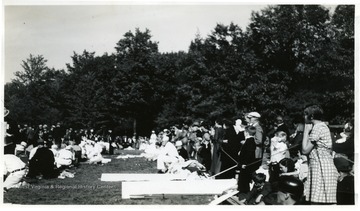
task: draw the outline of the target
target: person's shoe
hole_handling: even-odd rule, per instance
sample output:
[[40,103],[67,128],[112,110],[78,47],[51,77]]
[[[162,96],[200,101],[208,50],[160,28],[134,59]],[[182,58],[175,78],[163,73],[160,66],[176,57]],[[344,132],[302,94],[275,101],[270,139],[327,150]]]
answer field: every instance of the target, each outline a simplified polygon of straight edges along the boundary
[[59,175],[58,178],[61,179],[65,179],[65,176],[63,175]]
[[20,185],[20,187],[27,186],[29,185],[29,183],[25,181],[22,181]]

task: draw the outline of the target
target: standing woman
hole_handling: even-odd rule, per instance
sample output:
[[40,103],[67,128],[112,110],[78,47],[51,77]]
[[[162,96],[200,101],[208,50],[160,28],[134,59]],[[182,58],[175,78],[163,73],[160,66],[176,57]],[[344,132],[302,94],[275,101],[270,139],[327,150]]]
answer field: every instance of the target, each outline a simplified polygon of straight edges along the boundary
[[329,129],[326,124],[322,121],[323,111],[321,107],[317,105],[313,105],[305,108],[304,112],[305,118],[305,122],[304,135],[302,143],[302,153],[309,156],[309,174],[305,186],[306,201],[308,201],[312,204],[336,204],[336,196],[338,173],[333,161],[332,154],[332,141]]

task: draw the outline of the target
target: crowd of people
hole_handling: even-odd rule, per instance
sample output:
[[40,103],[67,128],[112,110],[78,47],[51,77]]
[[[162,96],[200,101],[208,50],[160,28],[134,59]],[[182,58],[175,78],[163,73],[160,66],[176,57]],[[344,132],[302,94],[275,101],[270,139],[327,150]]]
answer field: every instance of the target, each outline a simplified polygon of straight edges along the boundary
[[111,159],[102,157],[104,153],[110,155],[114,154],[114,149],[132,148],[136,148],[136,142],[131,138],[116,136],[112,135],[112,130],[103,131],[103,133],[97,132],[93,129],[83,130],[85,129],[75,130],[71,128],[66,129],[59,123],[49,128],[46,124],[37,126],[36,128],[26,125],[21,126],[19,125],[9,124],[6,133],[4,149],[4,192],[11,188],[15,188],[27,184],[27,181],[31,181],[39,179],[44,179],[74,177],[77,168],[80,162],[86,162],[90,164],[98,164],[102,165],[111,161]]
[[[111,161],[101,156],[105,153],[112,155],[115,149],[132,148],[143,150],[147,159],[156,161],[158,173],[173,173],[174,164],[183,163],[188,166],[192,161],[196,161],[196,171],[209,178],[220,179],[238,178],[238,202],[242,204],[354,204],[354,120],[350,121],[345,124],[343,132],[338,137],[332,134],[326,122],[322,121],[323,110],[317,105],[307,107],[304,111],[304,119],[295,121],[292,127],[285,125],[283,115],[279,115],[274,119],[275,125],[271,128],[264,129],[260,121],[262,115],[257,112],[250,112],[243,116],[230,119],[217,118],[214,123],[205,121],[189,120],[171,126],[158,132],[152,131],[150,137],[131,138],[116,136],[109,130],[95,133],[93,129],[81,130],[66,129],[59,124],[49,127],[45,125],[39,125],[36,129],[26,125],[7,131],[9,139],[5,145],[5,191],[10,188],[20,186],[22,177],[35,178],[61,178],[74,176],[74,172],[68,171],[69,167],[78,165],[80,161],[85,160],[90,163],[103,164]],[[28,158],[28,172],[25,164],[22,160],[24,157]]]
[[274,119],[274,127],[264,130],[260,122],[261,115],[257,112],[251,112],[242,117],[236,117],[232,120],[218,119],[212,124],[205,121],[190,121],[165,129],[157,134],[153,130],[149,143],[149,147],[144,147],[150,158],[157,159],[157,166],[159,173],[167,173],[172,164],[189,160],[196,160],[205,167],[204,170],[211,178],[222,179],[238,178],[238,199],[240,204],[279,204],[277,197],[284,198],[281,194],[286,190],[292,200],[283,203],[310,204],[354,204],[354,124],[353,119],[346,123],[342,132],[338,135],[331,132],[326,122],[322,121],[323,111],[321,107],[316,105],[307,107],[304,111],[304,121],[295,120],[293,127],[287,126],[284,122],[283,116],[279,115]]

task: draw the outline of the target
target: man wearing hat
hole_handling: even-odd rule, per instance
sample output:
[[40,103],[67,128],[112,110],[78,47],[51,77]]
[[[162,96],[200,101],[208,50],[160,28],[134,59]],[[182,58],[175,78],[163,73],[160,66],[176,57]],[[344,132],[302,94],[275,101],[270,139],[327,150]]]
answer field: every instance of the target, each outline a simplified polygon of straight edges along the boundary
[[245,117],[245,118],[249,125],[254,127],[256,128],[255,139],[256,146],[255,153],[255,157],[259,162],[257,163],[259,167],[261,164],[260,160],[262,159],[263,149],[263,130],[260,124],[259,119],[262,116],[257,112],[249,112]]

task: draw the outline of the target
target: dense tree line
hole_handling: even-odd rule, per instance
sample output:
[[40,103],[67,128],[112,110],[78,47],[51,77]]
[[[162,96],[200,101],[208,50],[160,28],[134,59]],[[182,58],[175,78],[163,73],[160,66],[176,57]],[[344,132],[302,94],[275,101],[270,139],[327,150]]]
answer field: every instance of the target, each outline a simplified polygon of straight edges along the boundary
[[326,113],[326,120],[333,124],[338,124],[354,115],[354,5],[338,5],[332,15],[325,7],[314,5],[287,5],[285,6],[269,6],[263,10],[252,13],[250,25],[244,30],[232,22],[228,25],[218,24],[204,39],[197,34],[190,44],[188,52],[159,53],[158,42],[153,41],[149,30],[128,32],[115,45],[116,53],[99,56],[85,50],[81,54],[74,52],[71,64],[67,64],[66,70],[49,69],[46,65],[47,60],[41,55],[32,55],[22,63],[23,71],[16,72],[16,79],[5,85],[5,106],[11,111],[9,117],[20,123],[33,124],[63,122],[70,126],[82,128],[107,126],[112,127],[123,133],[132,133],[136,127],[138,134],[147,134],[151,129],[164,127],[189,117],[210,120],[220,116],[231,117],[255,110],[263,115],[263,122],[268,123],[275,113],[279,112],[291,118],[301,113],[304,106],[311,103],[317,103],[323,106]]

